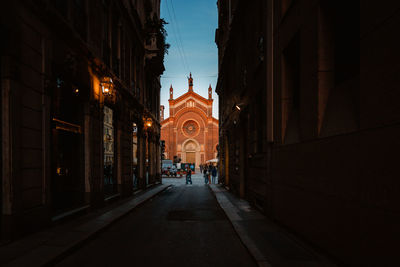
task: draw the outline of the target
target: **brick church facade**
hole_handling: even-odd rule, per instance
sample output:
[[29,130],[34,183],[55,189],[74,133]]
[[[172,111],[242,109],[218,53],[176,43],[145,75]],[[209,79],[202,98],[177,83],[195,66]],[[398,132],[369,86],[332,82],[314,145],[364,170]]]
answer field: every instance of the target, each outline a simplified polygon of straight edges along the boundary
[[193,91],[193,79],[191,73],[188,81],[189,85],[188,92],[175,99],[173,97],[173,89],[172,84],[170,89],[169,110],[170,117],[163,120],[164,116],[164,107],[161,105],[161,140],[165,140],[165,159],[172,159],[176,156],[181,159],[183,163],[195,163],[196,168],[200,164],[217,157],[218,133],[218,120],[212,116],[212,107],[213,101],[211,84],[208,90],[208,100]]

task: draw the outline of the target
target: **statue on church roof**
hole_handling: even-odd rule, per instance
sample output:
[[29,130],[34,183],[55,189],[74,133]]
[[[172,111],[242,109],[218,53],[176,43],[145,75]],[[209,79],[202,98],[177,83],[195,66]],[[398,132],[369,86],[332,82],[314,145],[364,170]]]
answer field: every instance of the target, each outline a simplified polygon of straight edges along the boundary
[[190,76],[188,78],[189,87],[189,91],[193,91],[193,80],[191,72],[190,71]]
[[173,97],[173,88],[171,83],[170,90],[170,98],[172,101]]

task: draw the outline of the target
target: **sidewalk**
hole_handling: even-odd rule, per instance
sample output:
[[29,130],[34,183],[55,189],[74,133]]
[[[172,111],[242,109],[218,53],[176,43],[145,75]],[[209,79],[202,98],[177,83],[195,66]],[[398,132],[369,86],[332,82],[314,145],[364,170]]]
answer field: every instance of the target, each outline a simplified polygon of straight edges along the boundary
[[0,266],[43,266],[52,264],[70,252],[82,245],[88,240],[127,214],[139,205],[153,197],[168,188],[171,184],[162,184],[154,187],[124,202],[116,207],[96,216],[89,214],[83,218],[78,219],[34,234],[0,247]]
[[235,230],[244,244],[260,266],[294,266],[315,267],[336,266],[328,261],[328,260],[314,251],[308,246],[275,224],[259,212],[251,207],[247,202],[236,197],[220,185],[210,185],[210,188],[215,195],[218,202],[231,222]]

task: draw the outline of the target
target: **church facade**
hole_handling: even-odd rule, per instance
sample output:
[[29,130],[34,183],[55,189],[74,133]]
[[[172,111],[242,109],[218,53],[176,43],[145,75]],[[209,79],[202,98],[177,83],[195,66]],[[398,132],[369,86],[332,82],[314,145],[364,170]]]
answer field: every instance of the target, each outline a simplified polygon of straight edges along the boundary
[[175,99],[173,97],[173,86],[170,87],[169,110],[169,117],[164,120],[164,106],[161,106],[161,140],[165,140],[165,159],[174,159],[175,155],[184,163],[194,163],[197,168],[208,160],[213,159],[217,157],[218,136],[218,120],[212,116],[212,107],[213,101],[211,84],[208,90],[208,99],[201,96],[193,91],[193,79],[191,73],[188,81],[189,85],[188,92]]

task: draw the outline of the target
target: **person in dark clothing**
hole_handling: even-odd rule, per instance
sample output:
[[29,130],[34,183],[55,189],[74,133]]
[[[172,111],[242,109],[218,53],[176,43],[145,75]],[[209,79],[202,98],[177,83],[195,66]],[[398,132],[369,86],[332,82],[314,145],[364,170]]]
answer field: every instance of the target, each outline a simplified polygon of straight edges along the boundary
[[187,169],[186,178],[186,184],[190,183],[191,184],[192,184],[191,175],[191,169],[189,168]]
[[211,180],[212,168],[212,164],[209,164],[208,167],[208,178],[209,184],[211,184]]
[[208,170],[207,166],[204,166],[203,175],[204,173],[204,183],[207,184],[208,182]]
[[212,178],[212,184],[215,184],[215,180],[217,175],[217,169],[214,165],[211,172]]

